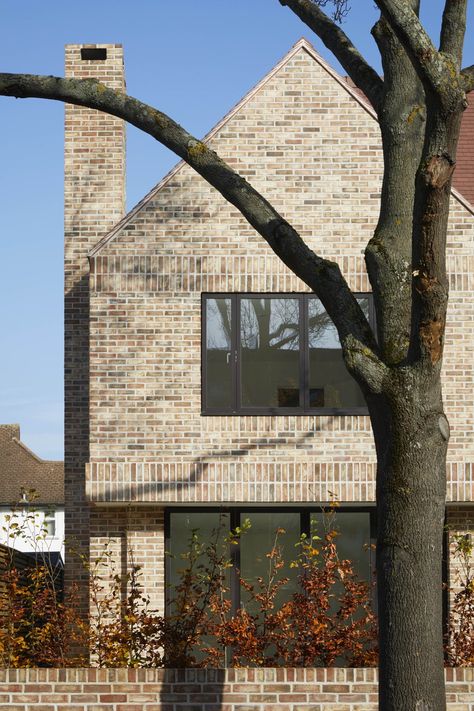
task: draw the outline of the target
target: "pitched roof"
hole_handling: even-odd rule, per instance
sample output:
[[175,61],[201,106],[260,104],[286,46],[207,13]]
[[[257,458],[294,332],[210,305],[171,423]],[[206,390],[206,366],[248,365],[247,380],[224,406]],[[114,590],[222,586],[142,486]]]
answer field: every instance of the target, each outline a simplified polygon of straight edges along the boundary
[[[202,140],[204,142],[211,140],[220,129],[300,50],[306,51],[339,84],[377,121],[376,113],[366,96],[353,83],[348,77],[339,75],[318,53],[312,44],[305,38],[301,38],[279,62],[220,120]],[[453,196],[474,214],[474,169],[472,161],[474,152],[474,97],[471,105],[466,111],[463,118],[456,171],[454,175]],[[185,161],[181,160],[106,234],[99,241],[90,251],[88,257],[96,257],[107,244],[111,242],[177,173],[185,165]]]
[[[457,153],[456,168],[453,175],[453,195],[472,211],[474,204],[474,91],[467,96],[468,105],[463,114]],[[346,76],[344,79],[351,88],[353,92],[359,95],[367,104],[368,100],[360,89],[354,84],[350,78]]]
[[[364,95],[348,83],[345,78],[337,73],[317,52],[311,43],[306,38],[301,38],[279,62],[220,120],[202,140],[205,143],[212,139],[221,128],[242,108],[252,99],[254,95],[282,69],[299,51],[304,50],[339,84],[369,113],[375,117],[374,110]],[[155,186],[90,250],[89,256],[94,257],[110,242],[116,237],[126,225],[130,223],[133,219],[177,173],[185,165],[185,161],[181,160],[161,179],[159,183]]]
[[16,424],[0,425],[0,505],[9,505],[17,503],[21,496],[21,489],[35,490],[37,497],[33,503],[37,504],[64,504],[64,465],[63,461],[45,460],[41,459],[20,441],[20,426]]

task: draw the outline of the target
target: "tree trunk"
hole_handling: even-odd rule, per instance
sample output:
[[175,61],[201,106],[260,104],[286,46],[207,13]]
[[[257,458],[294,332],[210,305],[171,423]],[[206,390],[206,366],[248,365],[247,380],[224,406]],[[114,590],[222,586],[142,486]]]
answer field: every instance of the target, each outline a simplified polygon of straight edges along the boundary
[[388,395],[381,396],[377,402],[370,404],[378,456],[377,491],[378,540],[377,551],[378,600],[380,627],[380,710],[385,711],[444,711],[446,707],[443,664],[442,595],[441,587],[446,479],[445,473],[447,444],[449,429],[442,405],[439,370],[424,372],[418,367],[402,368],[392,374],[395,380]]

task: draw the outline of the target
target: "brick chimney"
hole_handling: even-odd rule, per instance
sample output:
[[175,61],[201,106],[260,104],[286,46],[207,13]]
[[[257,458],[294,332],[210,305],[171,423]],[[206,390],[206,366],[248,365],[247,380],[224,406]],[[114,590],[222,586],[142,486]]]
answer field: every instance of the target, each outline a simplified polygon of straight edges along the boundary
[[[89,269],[87,253],[112,226],[123,217],[125,210],[125,126],[122,120],[94,110],[67,104],[65,108],[65,376],[65,481],[66,537],[87,556],[89,533],[89,508],[85,495],[85,465],[89,458]],[[115,89],[125,91],[123,46],[115,44],[66,45],[65,64],[65,77],[94,78]],[[85,572],[75,568],[70,555],[66,563],[66,581],[84,579]],[[87,604],[85,591],[82,603]]]

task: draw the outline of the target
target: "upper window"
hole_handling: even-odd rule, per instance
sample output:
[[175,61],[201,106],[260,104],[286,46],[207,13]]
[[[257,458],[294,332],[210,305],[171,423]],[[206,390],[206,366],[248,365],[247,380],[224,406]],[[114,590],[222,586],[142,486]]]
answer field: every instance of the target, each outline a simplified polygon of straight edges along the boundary
[[[311,294],[204,294],[203,299],[203,376],[202,399],[204,414],[295,414],[304,412],[334,414],[365,414],[367,410],[361,390],[344,365],[337,331],[318,298]],[[373,322],[371,295],[357,295],[358,302],[369,320]]]

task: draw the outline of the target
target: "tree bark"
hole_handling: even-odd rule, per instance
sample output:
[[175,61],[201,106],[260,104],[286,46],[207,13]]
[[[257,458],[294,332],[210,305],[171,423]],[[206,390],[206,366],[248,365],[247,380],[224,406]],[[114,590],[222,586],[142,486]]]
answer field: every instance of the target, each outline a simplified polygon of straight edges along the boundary
[[419,367],[392,371],[387,394],[369,402],[378,455],[377,485],[378,519],[377,563],[380,658],[379,704],[382,711],[443,711],[446,707],[444,684],[442,610],[442,562],[446,480],[445,471],[449,426],[443,411],[439,375]]

